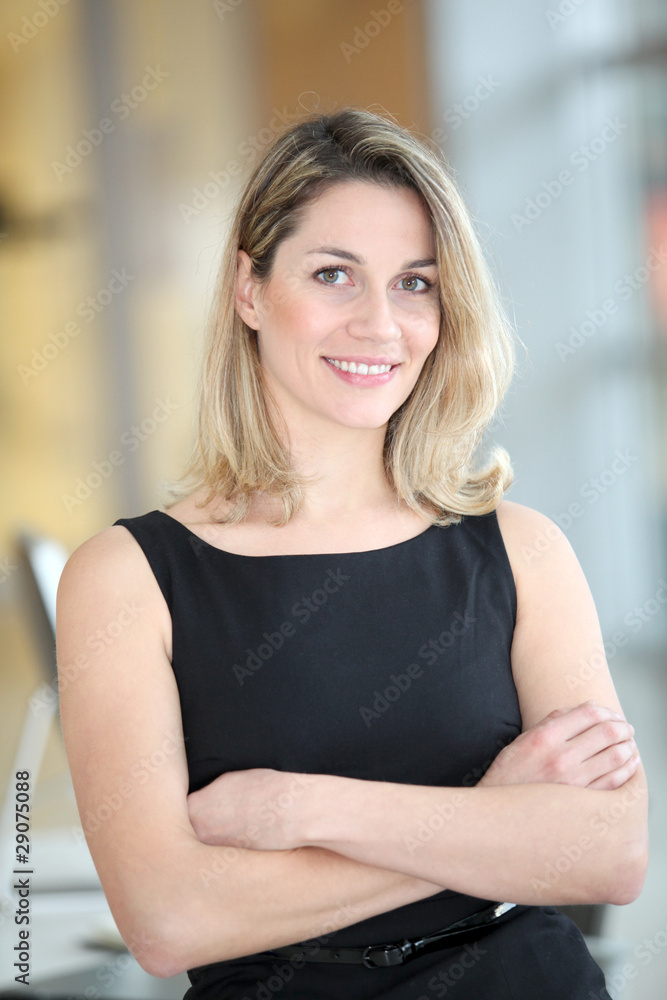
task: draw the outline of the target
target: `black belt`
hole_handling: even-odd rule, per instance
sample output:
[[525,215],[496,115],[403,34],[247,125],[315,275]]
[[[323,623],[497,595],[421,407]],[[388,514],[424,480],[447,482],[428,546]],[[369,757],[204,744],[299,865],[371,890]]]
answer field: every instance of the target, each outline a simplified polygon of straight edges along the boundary
[[414,940],[405,939],[400,942],[357,947],[324,948],[315,942],[311,944],[307,942],[268,950],[273,955],[307,961],[361,964],[369,968],[385,967],[405,963],[421,954],[458,945],[475,938],[530,907],[520,904],[503,902],[495,903],[460,920],[433,934]]

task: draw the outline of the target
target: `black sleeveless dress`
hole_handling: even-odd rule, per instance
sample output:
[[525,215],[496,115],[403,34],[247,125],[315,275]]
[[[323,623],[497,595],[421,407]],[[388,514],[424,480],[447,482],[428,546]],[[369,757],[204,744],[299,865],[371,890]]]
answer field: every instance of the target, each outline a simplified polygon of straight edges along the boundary
[[[495,512],[446,527],[432,525],[415,537],[384,548],[362,552],[253,556],[230,553],[207,543],[166,512],[158,511],[115,521],[130,530],[148,560],[170,610],[173,624],[173,668],[179,691],[191,793],[225,772],[260,767],[410,784],[459,787],[475,785],[500,750],[521,732],[521,716],[509,658],[517,609],[514,581]],[[390,969],[308,962],[297,966],[267,951],[191,969],[186,1000],[256,1000],[277,996],[294,1000],[371,1000],[432,1000],[452,993],[458,1000],[610,1000],[603,977],[575,923],[552,906],[528,908],[473,943],[439,950]],[[489,901],[447,890],[316,938],[323,947],[362,946],[424,936],[487,905]]]

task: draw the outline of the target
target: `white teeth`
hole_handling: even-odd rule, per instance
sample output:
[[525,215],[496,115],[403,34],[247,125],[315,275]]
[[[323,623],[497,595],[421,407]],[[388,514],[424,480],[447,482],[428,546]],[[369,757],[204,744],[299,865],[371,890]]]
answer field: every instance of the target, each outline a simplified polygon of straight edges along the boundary
[[360,363],[341,361],[334,359],[326,358],[327,361],[341,370],[364,375],[368,374],[373,375],[385,373],[390,371],[393,366],[389,364],[377,365],[368,365],[365,363]]

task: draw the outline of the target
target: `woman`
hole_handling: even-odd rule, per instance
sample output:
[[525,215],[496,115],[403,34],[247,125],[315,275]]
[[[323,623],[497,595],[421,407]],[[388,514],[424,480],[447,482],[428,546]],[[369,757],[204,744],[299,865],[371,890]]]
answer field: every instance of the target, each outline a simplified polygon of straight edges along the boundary
[[[507,454],[498,448],[484,469],[472,467],[477,446],[512,377],[512,336],[469,218],[440,156],[394,123],[357,108],[298,121],[277,138],[246,184],[227,242],[204,357],[196,448],[167,508],[115,523],[77,548],[64,570],[58,597],[58,647],[63,731],[84,830],[115,920],[128,946],[145,969],[159,977],[190,970],[189,997],[434,997],[457,985],[456,997],[608,997],[603,978],[575,926],[554,904],[631,901],[641,892],[647,857],[645,776],[609,674],[590,592],[563,532],[542,514],[501,498],[512,480]],[[426,944],[423,939],[472,916],[472,925]],[[100,629],[112,637],[92,659],[85,652]]]

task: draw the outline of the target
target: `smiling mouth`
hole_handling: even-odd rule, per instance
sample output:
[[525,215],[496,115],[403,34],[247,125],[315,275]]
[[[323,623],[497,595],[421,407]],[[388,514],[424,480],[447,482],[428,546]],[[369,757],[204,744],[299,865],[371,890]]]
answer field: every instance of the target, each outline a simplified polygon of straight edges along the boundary
[[372,364],[351,361],[349,362],[325,357],[325,361],[337,369],[353,374],[368,375],[372,375],[387,374],[400,363]]

